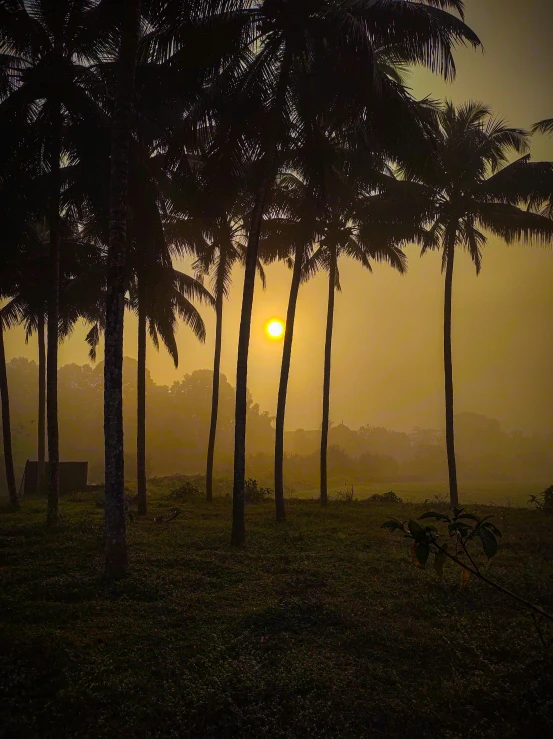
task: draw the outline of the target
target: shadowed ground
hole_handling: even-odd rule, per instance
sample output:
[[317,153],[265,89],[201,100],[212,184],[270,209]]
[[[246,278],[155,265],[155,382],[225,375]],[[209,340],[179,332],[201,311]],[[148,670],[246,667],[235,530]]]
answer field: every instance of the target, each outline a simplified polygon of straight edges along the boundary
[[[404,737],[491,737],[548,736],[553,724],[553,669],[526,615],[486,585],[472,581],[460,591],[460,572],[446,566],[444,586],[432,569],[414,570],[405,541],[379,528],[389,514],[404,518],[420,516],[424,508],[411,504],[386,507],[367,503],[331,503],[325,512],[313,501],[289,501],[287,523],[276,526],[270,502],[247,507],[248,545],[239,551],[229,546],[231,503],[219,498],[211,507],[196,498],[174,500],[161,483],[152,491],[149,518],[128,523],[133,576],[113,588],[101,582],[103,528],[98,491],[64,498],[59,531],[45,531],[43,504],[26,500],[20,513],[0,516],[1,601],[0,658],[1,721],[3,737],[208,737]],[[553,611],[552,520],[537,511],[489,508],[504,536],[487,574],[533,601]],[[155,523],[152,518],[177,508],[182,512],[170,523]]]

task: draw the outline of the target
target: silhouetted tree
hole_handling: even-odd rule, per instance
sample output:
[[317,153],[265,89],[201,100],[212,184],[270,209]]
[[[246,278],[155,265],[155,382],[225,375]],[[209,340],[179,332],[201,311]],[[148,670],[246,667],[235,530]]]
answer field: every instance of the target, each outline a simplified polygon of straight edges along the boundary
[[18,500],[13,459],[11,427],[9,393],[6,364],[4,342],[4,330],[2,321],[0,318],[0,393],[4,458],[6,479],[10,503],[12,507],[17,508],[18,504]]
[[[219,145],[231,167],[236,165],[249,140],[257,168],[254,203],[249,224],[237,363],[235,441],[232,544],[239,545],[245,540],[244,501],[247,377],[250,329],[259,241],[267,198],[278,169],[278,153],[289,133],[291,122],[297,120],[294,111],[294,88],[301,80],[317,89],[319,111],[342,110],[342,118],[358,119],[366,107],[387,109],[389,101],[402,98],[404,91],[384,74],[376,61],[378,47],[399,48],[408,63],[420,63],[447,76],[453,75],[452,47],[458,42],[479,43],[478,38],[461,20],[442,8],[453,8],[462,13],[462,2],[455,0],[409,3],[377,3],[367,0],[345,5],[338,0],[327,0],[322,4],[307,5],[278,0],[232,3],[220,3],[227,20],[229,35],[238,36],[245,48],[220,74],[216,86],[224,91],[221,96],[214,94],[209,98],[219,109]],[[238,16],[233,19],[234,7]]]
[[545,119],[535,124],[532,128],[532,133],[537,133],[535,132],[547,134],[548,133],[553,133],[553,118],[551,119]]
[[403,274],[405,270],[405,257],[399,245],[401,237],[382,242],[376,234],[371,234],[371,224],[360,223],[358,218],[363,217],[363,202],[359,203],[355,192],[347,189],[333,202],[329,203],[328,217],[324,225],[324,235],[320,241],[320,245],[309,261],[306,268],[307,273],[325,269],[328,273],[328,296],[325,340],[320,465],[320,496],[321,504],[326,505],[328,497],[327,461],[330,397],[331,361],[335,300],[335,293],[341,289],[340,285],[338,261],[341,256],[347,256],[354,259],[371,271],[371,260],[386,262]]
[[406,207],[414,214],[419,206],[421,221],[428,227],[426,232],[419,232],[415,238],[423,245],[423,253],[430,249],[442,249],[442,268],[445,273],[444,314],[444,347],[446,438],[451,505],[458,505],[459,501],[454,440],[453,380],[451,330],[452,291],[455,254],[458,248],[466,248],[479,273],[481,266],[482,250],[488,240],[482,229],[510,243],[519,240],[549,240],[553,235],[553,223],[544,216],[524,208],[545,201],[553,189],[553,164],[546,162],[530,162],[528,154],[507,165],[509,151],[524,153],[528,147],[528,136],[525,131],[507,126],[503,121],[493,117],[488,108],[480,103],[470,102],[457,108],[448,102],[437,115],[434,161],[421,170],[416,168],[407,173],[414,181],[408,182],[389,181],[389,194],[396,209]]
[[[246,208],[247,195],[244,190],[243,178],[236,179],[219,170],[216,163],[209,161],[204,151],[202,159],[188,160],[178,168],[173,178],[174,189],[172,218],[167,226],[168,238],[173,241],[177,249],[196,256],[193,266],[198,276],[209,276],[215,303],[216,316],[211,414],[206,464],[206,501],[211,502],[213,495],[213,474],[219,400],[221,350],[222,350],[224,299],[228,298],[233,267],[239,262],[244,262],[245,251],[243,219]],[[263,269],[258,263],[258,269],[264,283]]]
[[185,322],[200,341],[205,342],[205,325],[191,299],[212,302],[211,297],[202,285],[193,278],[175,269],[171,265],[150,264],[138,273],[130,294],[130,306],[136,310],[138,319],[137,444],[137,477],[138,511],[142,516],[146,514],[146,346],[147,330],[157,349],[161,338],[173,360],[178,368],[178,353],[175,336],[177,318]]
[[11,58],[11,84],[0,108],[0,120],[19,127],[27,149],[32,149],[37,160],[37,168],[47,172],[49,205],[50,269],[48,311],[47,412],[49,471],[50,476],[47,521],[51,525],[57,521],[59,476],[59,443],[57,413],[57,357],[58,353],[60,234],[62,179],[62,154],[64,150],[64,131],[72,121],[90,112],[95,106],[93,94],[97,87],[94,72],[88,63],[97,59],[103,45],[102,30],[109,41],[109,28],[104,22],[107,18],[104,9],[105,3],[90,3],[85,0],[58,0],[54,2],[29,3],[22,0],[11,0],[0,5],[0,40],[4,50]]
[[112,127],[109,239],[107,279],[105,333],[104,396],[105,474],[106,576],[116,579],[126,575],[128,565],[124,491],[124,463],[122,395],[123,335],[125,293],[126,288],[125,271],[126,235],[128,208],[128,182],[134,85],[141,17],[141,0],[126,0],[122,7],[119,59],[119,83],[116,96]]

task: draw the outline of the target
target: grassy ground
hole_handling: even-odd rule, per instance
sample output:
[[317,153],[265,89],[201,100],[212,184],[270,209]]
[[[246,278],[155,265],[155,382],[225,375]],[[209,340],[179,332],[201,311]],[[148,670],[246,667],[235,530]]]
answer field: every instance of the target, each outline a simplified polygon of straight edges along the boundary
[[[230,502],[172,501],[162,483],[152,493],[148,519],[129,522],[131,576],[115,587],[102,583],[102,511],[96,504],[98,493],[79,494],[62,501],[62,518],[57,532],[46,532],[44,504],[27,500],[20,513],[0,515],[0,733],[1,737],[406,737],[549,737],[553,731],[553,674],[551,657],[543,650],[527,617],[501,595],[476,581],[461,591],[459,574],[451,565],[441,586],[433,570],[414,570],[404,540],[379,528],[389,514],[417,517],[423,509],[410,504],[393,508],[364,503],[331,503],[326,511],[311,501],[290,501],[286,524],[275,525],[271,503],[247,507],[248,545],[238,550],[229,547]],[[553,520],[530,510],[492,508],[504,538],[487,574],[553,611]],[[153,517],[178,505],[182,514],[169,524],[155,523]]]
[[[527,506],[530,495],[538,495],[548,486],[541,482],[503,482],[465,483],[460,485],[460,497],[466,504],[489,504],[505,506]],[[362,500],[374,493],[380,493],[391,490],[408,502],[418,503],[436,496],[448,499],[448,483],[406,482],[392,480],[384,483],[375,483],[353,484],[355,498]],[[345,491],[351,490],[352,484],[341,480],[332,480],[329,489],[334,496]],[[302,499],[316,499],[319,495],[319,490],[314,488],[295,492],[293,496]]]

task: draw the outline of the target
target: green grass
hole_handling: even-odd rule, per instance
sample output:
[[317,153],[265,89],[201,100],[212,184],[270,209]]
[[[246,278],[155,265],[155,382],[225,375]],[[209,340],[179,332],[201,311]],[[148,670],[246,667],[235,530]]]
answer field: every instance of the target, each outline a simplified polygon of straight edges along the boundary
[[[432,570],[414,570],[405,541],[379,528],[388,515],[419,516],[423,508],[408,504],[394,508],[362,503],[331,503],[326,511],[311,501],[289,501],[287,523],[276,525],[271,503],[247,507],[247,545],[239,550],[229,547],[230,502],[172,501],[162,481],[152,492],[148,519],[129,522],[131,576],[114,587],[102,582],[102,513],[92,492],[62,500],[60,525],[55,532],[45,531],[43,503],[27,500],[19,513],[0,516],[0,736],[5,737],[441,737],[548,737],[553,729],[553,672],[550,656],[545,654],[525,613],[484,584],[472,581],[461,591],[459,573],[449,566],[443,585]],[[553,611],[552,519],[531,510],[491,508],[504,535],[487,574],[532,600]],[[153,517],[178,505],[182,515],[169,524],[153,523]]]

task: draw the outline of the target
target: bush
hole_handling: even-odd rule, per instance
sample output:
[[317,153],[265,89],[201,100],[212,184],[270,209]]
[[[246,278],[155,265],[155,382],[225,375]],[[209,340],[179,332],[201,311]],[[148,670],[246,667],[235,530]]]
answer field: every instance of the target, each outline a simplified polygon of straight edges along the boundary
[[336,492],[334,496],[337,501],[345,503],[352,503],[354,500],[354,489],[352,485],[352,488],[341,491]]
[[536,507],[543,510],[547,512],[553,512],[553,484],[537,496],[531,495],[529,502],[536,505]]
[[204,493],[197,485],[190,480],[187,480],[179,487],[175,489],[169,494],[169,498],[180,500],[194,498],[203,497]]
[[393,491],[389,491],[381,494],[373,494],[366,499],[371,502],[384,503],[403,503],[403,499],[398,496]]
[[256,480],[252,478],[245,479],[245,503],[259,503],[263,502],[269,498],[274,497],[274,493],[273,489],[261,487]]

